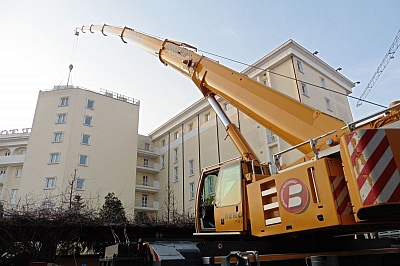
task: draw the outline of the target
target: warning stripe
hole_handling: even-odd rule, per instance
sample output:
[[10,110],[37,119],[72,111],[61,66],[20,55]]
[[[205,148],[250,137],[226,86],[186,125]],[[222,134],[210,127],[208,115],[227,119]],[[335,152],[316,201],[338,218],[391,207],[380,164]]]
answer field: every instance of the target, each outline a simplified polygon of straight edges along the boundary
[[356,133],[354,132],[351,133],[345,136],[346,144],[349,145],[349,144],[353,138],[354,134]]
[[385,130],[360,130],[346,136],[347,147],[350,153],[362,202],[364,206],[374,204],[388,202],[398,202],[400,199],[400,176]]
[[[355,136],[359,137],[358,141],[357,139],[357,144],[353,151],[351,151],[351,158],[353,165],[356,165],[356,161],[358,157],[359,159],[361,155],[367,147],[368,145],[372,145],[376,142],[371,142],[377,131],[375,130],[369,130],[365,132],[365,134],[360,135],[356,134]],[[350,146],[353,147],[353,145]]]
[[365,180],[365,181],[359,191],[360,191],[360,195],[363,202],[366,198],[367,198],[373,187],[376,183],[378,180],[377,176],[378,177],[382,176],[384,173],[387,167],[387,165],[386,161],[389,160],[386,158],[392,158],[392,154],[390,149],[386,149],[385,153],[382,156],[376,165],[370,173],[363,176]]
[[388,201],[389,202],[399,202],[400,200],[400,186],[399,184],[393,192],[391,196]]
[[337,176],[335,177],[331,176],[330,178],[333,191],[334,198],[337,206],[337,211],[339,215],[348,214],[352,213],[351,212],[351,208],[348,204],[350,201],[348,190],[346,184],[346,182],[343,176]]
[[[381,194],[385,187],[393,177],[393,173],[394,174],[396,169],[396,165],[393,156],[392,159],[378,180],[373,185],[368,195],[363,201],[364,205],[370,205],[374,203],[377,199],[382,197],[384,195],[381,195]],[[388,200],[380,199],[386,202],[386,200]]]
[[[371,178],[373,178],[374,177],[370,176],[371,173],[377,164],[380,159],[387,159],[387,156],[383,157],[383,155],[389,146],[389,144],[387,138],[385,137],[380,143],[379,145],[372,145],[375,143],[371,143],[370,147],[367,148],[373,151],[373,152],[370,157],[366,152],[363,153],[364,157],[364,159],[366,162],[363,166],[363,167],[359,173],[356,172],[357,176],[357,181],[359,189],[361,189],[367,179],[363,176],[367,176]],[[387,163],[383,162],[382,161],[380,165],[386,167]],[[361,163],[360,167],[362,167],[362,162],[358,162]],[[375,177],[379,178],[379,175]]]

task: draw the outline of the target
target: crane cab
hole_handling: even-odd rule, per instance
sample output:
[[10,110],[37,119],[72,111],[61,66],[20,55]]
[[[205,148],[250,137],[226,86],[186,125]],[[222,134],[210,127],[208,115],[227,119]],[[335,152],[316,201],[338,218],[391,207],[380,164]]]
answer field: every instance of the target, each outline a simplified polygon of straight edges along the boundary
[[216,233],[239,234],[245,233],[248,229],[248,210],[246,185],[249,181],[245,177],[250,173],[264,174],[266,168],[253,161],[253,162],[238,159],[213,166],[203,170],[199,183],[197,192],[196,213],[196,233]]

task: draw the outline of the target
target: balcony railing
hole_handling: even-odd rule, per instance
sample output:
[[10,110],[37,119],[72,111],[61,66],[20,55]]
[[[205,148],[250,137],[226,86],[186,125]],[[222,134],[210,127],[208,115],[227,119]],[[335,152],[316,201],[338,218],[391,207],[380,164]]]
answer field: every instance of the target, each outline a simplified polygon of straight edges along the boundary
[[157,147],[157,149],[153,151],[154,150],[148,150],[140,148],[138,148],[137,152],[139,156],[150,158],[154,159],[159,157],[159,150]]
[[14,165],[23,164],[25,158],[25,154],[16,154],[18,155],[0,156],[0,166],[9,165]]
[[136,167],[139,171],[147,173],[158,173],[160,169],[159,164],[157,163],[152,163],[152,162],[147,165],[146,165],[143,163],[138,163]]
[[159,202],[157,201],[152,201],[154,202],[150,202],[147,206],[138,205],[134,207],[135,209],[135,211],[158,211],[159,209]]
[[159,181],[153,181],[153,184],[136,184],[136,191],[138,191],[150,193],[157,193],[159,190]]

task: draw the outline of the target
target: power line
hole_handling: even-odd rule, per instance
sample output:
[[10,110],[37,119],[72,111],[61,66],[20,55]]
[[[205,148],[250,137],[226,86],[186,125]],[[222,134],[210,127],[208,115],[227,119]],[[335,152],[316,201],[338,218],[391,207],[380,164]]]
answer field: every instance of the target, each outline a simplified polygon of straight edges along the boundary
[[268,70],[260,68],[256,66],[239,61],[222,56],[202,50],[198,50],[201,52],[226,60],[236,63],[240,64],[256,69],[269,72],[269,73],[289,79],[296,81],[298,81],[311,86],[328,91],[354,99],[364,102],[369,103],[369,104],[384,108],[388,108],[386,106],[353,96],[333,90],[327,88],[322,86],[307,82],[288,76]]
[[[200,52],[217,57],[222,59],[236,63],[249,67],[260,70],[269,72],[269,73],[273,74],[289,79],[296,81],[298,81],[317,88],[325,90],[354,99],[360,101],[373,105],[384,108],[388,107],[377,103],[376,103],[357,97],[356,97],[349,95],[317,85],[294,78],[278,73],[260,68],[251,64],[246,63],[226,57],[199,49],[195,49],[199,52]],[[146,33],[146,32],[141,31],[137,31],[137,32],[151,36],[160,39],[166,39],[155,35]],[[397,44],[396,51],[398,47],[398,45]],[[399,31],[398,36],[400,32],[400,31]]]

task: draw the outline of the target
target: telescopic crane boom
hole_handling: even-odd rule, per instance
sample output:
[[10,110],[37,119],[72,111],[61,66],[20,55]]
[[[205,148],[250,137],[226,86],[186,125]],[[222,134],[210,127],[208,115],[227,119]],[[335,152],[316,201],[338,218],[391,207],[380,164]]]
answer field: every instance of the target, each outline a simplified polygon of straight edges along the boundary
[[[99,32],[106,36],[111,35],[119,38],[125,43],[130,43],[140,47],[154,56],[158,57],[162,63],[177,70],[193,81],[207,99],[211,96],[217,95],[223,98],[265,127],[269,129],[290,144],[295,145],[335,130],[338,132],[320,140],[317,146],[324,145],[325,139],[332,138],[334,143],[339,143],[339,138],[343,133],[341,129],[345,123],[335,118],[313,109],[271,88],[265,86],[204,56],[199,55],[196,48],[185,43],[166,39],[162,40],[127,27],[123,28],[105,25],[98,25],[84,26],[76,29],[77,32]],[[253,154],[249,157],[256,158],[254,154],[243,138],[237,137],[238,131],[232,123],[228,123],[227,131],[230,136],[244,158],[248,158],[248,154]],[[306,144],[297,148],[307,155],[313,150]]]

